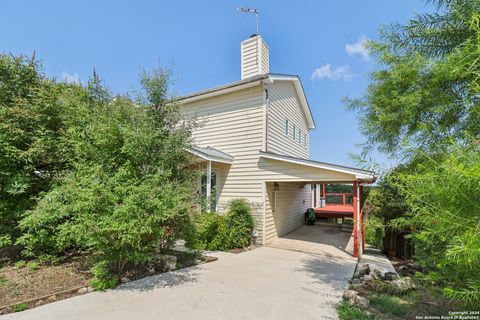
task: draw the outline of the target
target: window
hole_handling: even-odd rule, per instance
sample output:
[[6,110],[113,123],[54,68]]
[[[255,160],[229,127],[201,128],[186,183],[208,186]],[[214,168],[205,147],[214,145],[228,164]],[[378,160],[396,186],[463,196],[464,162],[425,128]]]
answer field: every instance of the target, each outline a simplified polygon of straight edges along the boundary
[[302,132],[303,131],[299,130],[299,142],[301,145],[302,141]]
[[296,140],[296,136],[297,130],[295,125],[293,125],[293,140],[295,141]]
[[307,147],[307,137],[305,132],[304,135],[304,146]]
[[285,121],[285,134],[288,138],[289,134],[289,122],[287,118]]

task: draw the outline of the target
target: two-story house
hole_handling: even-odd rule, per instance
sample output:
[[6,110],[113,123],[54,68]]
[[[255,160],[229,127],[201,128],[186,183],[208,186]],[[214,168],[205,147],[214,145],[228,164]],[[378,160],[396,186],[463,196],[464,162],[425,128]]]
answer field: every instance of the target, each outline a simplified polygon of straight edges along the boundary
[[[195,117],[201,125],[193,133],[194,145],[190,151],[197,157],[206,170],[203,186],[206,197],[211,199],[208,206],[210,210],[223,213],[229,200],[236,198],[245,198],[252,204],[258,236],[257,243],[264,244],[303,225],[306,208],[317,206],[314,200],[319,199],[315,185],[322,183],[353,183],[356,189],[360,183],[372,182],[374,177],[372,172],[333,164],[310,160],[311,130],[315,129],[315,123],[299,77],[295,75],[269,73],[269,48],[260,35],[255,35],[241,43],[241,80],[236,82],[190,94],[179,98],[182,110],[186,117]],[[357,207],[358,217],[361,210]]]

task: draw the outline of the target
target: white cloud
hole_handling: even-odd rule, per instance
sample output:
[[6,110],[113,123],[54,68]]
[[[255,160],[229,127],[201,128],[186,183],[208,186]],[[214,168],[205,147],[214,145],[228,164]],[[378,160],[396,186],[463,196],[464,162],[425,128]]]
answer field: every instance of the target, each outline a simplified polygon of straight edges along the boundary
[[352,75],[349,71],[350,67],[347,65],[343,65],[336,68],[332,68],[332,64],[328,63],[316,69],[315,69],[311,77],[312,80],[326,79],[335,80],[341,79],[346,80],[351,80],[353,77],[353,73]]
[[71,74],[65,71],[63,71],[61,76],[61,80],[67,83],[75,83],[79,84],[80,82],[79,76],[78,73]]
[[368,48],[366,48],[366,43],[368,40],[365,35],[361,35],[356,43],[350,44],[347,43],[345,49],[347,53],[351,56],[359,56],[366,61],[369,61],[370,57]]

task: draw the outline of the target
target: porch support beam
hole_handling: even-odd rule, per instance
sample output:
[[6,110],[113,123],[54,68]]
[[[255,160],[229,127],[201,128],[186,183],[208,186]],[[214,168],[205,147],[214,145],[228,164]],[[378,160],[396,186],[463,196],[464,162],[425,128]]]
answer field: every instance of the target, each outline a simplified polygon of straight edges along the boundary
[[353,249],[353,255],[354,257],[358,257],[359,245],[359,228],[360,224],[359,217],[359,206],[360,202],[359,199],[359,195],[358,182],[354,180],[353,185],[353,219],[354,223],[353,228],[353,242],[354,240]]
[[207,212],[211,212],[211,181],[212,173],[211,160],[208,160],[207,162],[206,187],[206,197],[207,205],[206,203],[207,211]]

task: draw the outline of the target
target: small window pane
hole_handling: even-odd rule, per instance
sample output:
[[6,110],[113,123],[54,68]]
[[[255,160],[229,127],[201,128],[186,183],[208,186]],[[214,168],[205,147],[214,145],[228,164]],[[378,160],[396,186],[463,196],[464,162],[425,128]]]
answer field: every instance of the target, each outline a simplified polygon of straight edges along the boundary
[[296,140],[296,136],[297,132],[296,133],[297,129],[296,131],[296,127],[297,126],[293,125],[293,140],[295,141]]
[[289,134],[289,122],[287,118],[285,121],[285,134],[288,138]]

